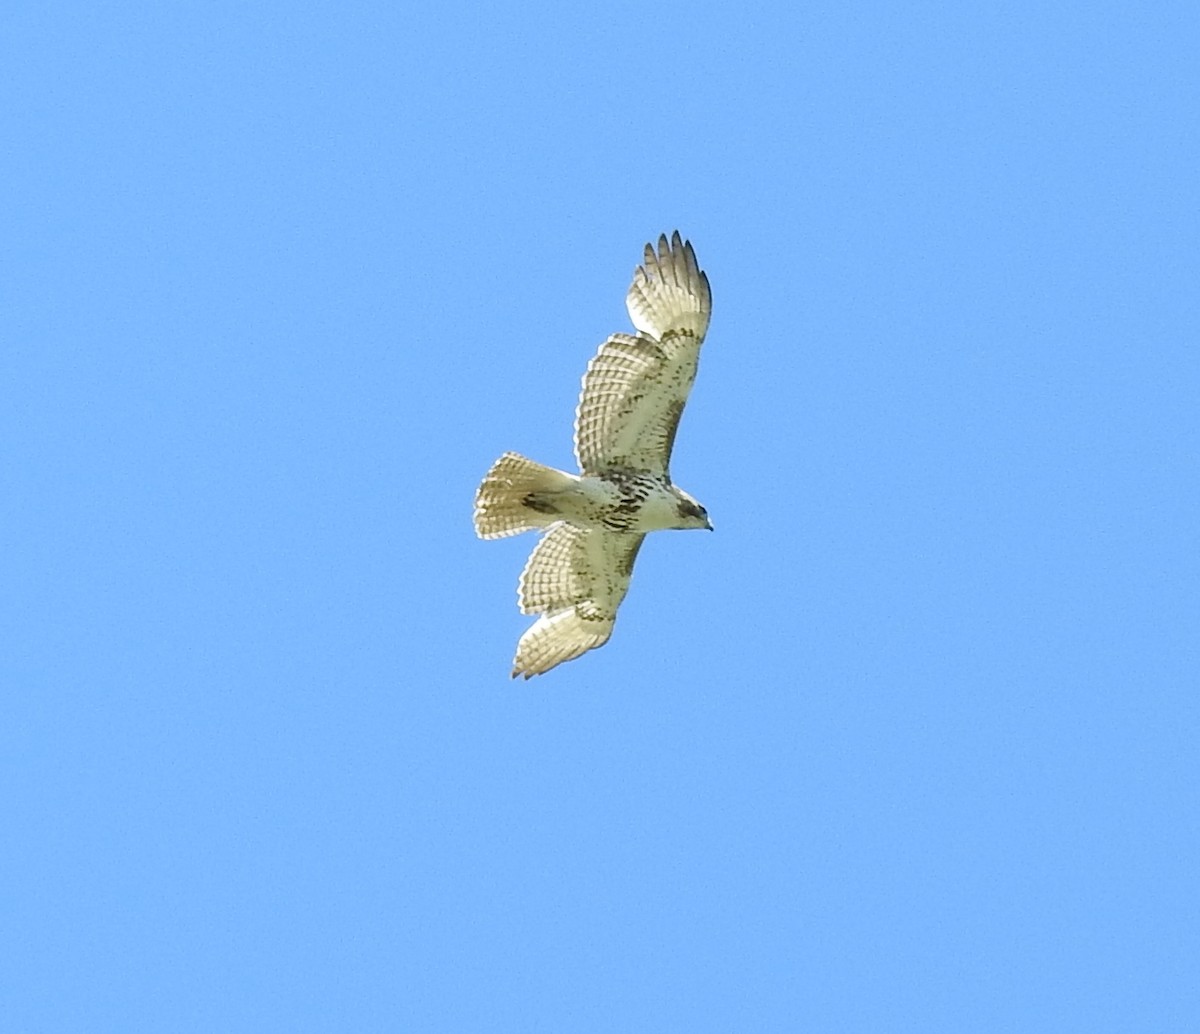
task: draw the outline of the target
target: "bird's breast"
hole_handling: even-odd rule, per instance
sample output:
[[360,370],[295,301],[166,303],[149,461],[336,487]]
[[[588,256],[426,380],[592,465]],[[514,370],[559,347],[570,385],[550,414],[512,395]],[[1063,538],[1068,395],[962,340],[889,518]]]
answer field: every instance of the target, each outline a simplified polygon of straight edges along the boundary
[[583,477],[580,482],[587,524],[618,532],[641,533],[673,527],[678,523],[678,502],[665,479],[646,474],[622,472],[614,472]]

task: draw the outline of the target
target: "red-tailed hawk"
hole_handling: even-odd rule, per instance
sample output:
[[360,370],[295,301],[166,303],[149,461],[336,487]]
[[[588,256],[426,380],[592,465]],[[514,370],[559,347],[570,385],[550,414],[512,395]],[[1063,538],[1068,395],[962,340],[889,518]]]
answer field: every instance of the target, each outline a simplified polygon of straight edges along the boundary
[[699,269],[692,245],[675,232],[670,242],[662,235],[656,251],[647,243],[643,265],[637,268],[625,302],[637,333],[610,335],[586,368],[575,423],[575,451],[581,474],[575,475],[544,466],[513,452],[503,454],[483,479],[475,498],[474,523],[480,538],[498,538],[533,529],[548,529],[528,560],[519,582],[518,599],[521,612],[541,615],[519,640],[512,675],[530,678],[604,644],[611,636],[617,610],[627,591],[636,555],[647,532],[666,529],[712,529],[705,509],[670,482],[669,461],[677,427],[695,376],[699,352],[711,314],[711,292],[706,274]]

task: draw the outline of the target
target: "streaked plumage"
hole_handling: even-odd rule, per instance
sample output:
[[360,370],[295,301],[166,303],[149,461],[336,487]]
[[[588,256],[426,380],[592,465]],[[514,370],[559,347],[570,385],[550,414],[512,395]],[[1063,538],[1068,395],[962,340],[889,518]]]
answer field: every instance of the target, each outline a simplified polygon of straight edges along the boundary
[[670,241],[660,236],[657,253],[648,243],[643,264],[637,268],[626,301],[637,334],[614,334],[605,341],[585,372],[575,425],[575,452],[582,474],[574,475],[544,466],[515,453],[505,453],[484,477],[475,499],[474,525],[481,538],[497,538],[533,529],[548,529],[525,566],[518,591],[521,611],[541,616],[520,639],[512,674],[531,677],[604,644],[610,637],[618,608],[627,591],[636,555],[647,532],[672,528],[712,528],[703,507],[670,481],[669,462],[676,430],[696,373],[699,352],[712,312],[708,277],[699,269],[692,246],[675,232]]

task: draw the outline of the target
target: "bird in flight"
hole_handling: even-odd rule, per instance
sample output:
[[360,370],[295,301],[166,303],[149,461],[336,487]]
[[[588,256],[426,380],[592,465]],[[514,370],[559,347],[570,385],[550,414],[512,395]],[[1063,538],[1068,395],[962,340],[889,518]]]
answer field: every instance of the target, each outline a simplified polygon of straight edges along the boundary
[[518,601],[521,612],[540,616],[519,640],[512,675],[531,678],[609,641],[619,606],[628,590],[635,559],[647,532],[668,529],[713,529],[706,511],[692,496],[673,485],[668,466],[678,424],[692,386],[712,307],[708,277],[698,266],[693,247],[676,233],[659,238],[657,252],[647,243],[643,263],[636,270],[625,301],[637,334],[615,333],[606,340],[587,367],[575,419],[575,453],[581,472],[578,476],[540,464],[511,451],[501,456],[485,476],[475,496],[474,525],[481,539],[499,538],[529,530],[545,530],[519,578]]

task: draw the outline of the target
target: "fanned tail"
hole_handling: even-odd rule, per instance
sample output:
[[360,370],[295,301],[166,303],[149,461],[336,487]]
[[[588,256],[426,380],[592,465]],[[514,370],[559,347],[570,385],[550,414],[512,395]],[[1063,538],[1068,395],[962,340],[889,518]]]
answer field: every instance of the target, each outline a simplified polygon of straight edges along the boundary
[[508,452],[501,456],[484,477],[475,497],[474,521],[476,533],[483,539],[504,537],[529,530],[547,527],[560,518],[553,497],[572,488],[577,479],[572,475],[538,463],[514,452]]

